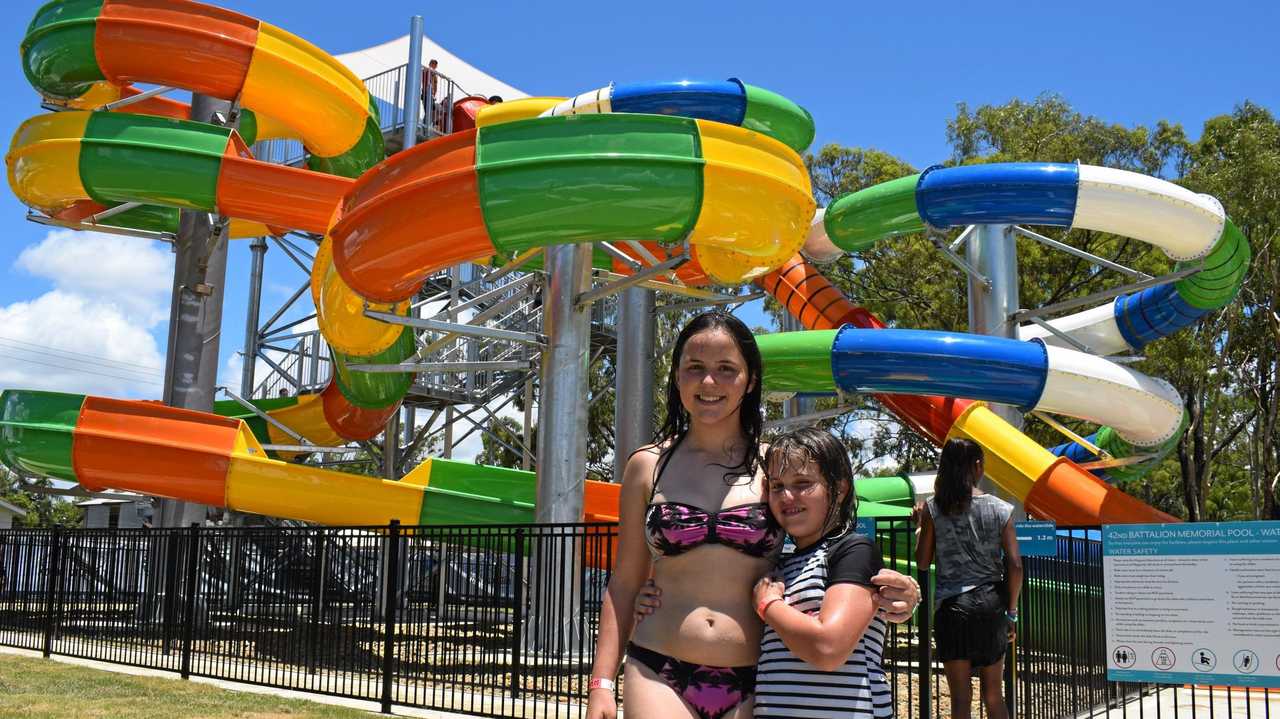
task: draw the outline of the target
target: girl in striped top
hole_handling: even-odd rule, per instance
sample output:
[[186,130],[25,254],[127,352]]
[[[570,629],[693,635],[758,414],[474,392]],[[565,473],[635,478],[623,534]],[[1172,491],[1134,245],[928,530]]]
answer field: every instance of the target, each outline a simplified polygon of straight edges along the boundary
[[762,578],[754,588],[757,611],[765,624],[758,667],[754,716],[829,719],[852,717],[893,717],[892,694],[880,662],[887,626],[875,603],[876,588],[870,580],[882,567],[880,554],[873,542],[853,531],[856,508],[852,470],[844,447],[829,432],[807,427],[778,438],[769,448],[766,457],[767,494],[771,511],[795,543],[783,553],[776,574]]

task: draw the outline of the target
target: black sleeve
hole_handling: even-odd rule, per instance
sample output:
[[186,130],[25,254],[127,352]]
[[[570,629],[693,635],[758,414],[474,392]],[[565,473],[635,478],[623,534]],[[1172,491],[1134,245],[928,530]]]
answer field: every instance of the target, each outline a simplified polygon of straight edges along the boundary
[[869,587],[873,586],[870,580],[883,567],[883,561],[877,546],[865,536],[851,532],[833,543],[828,551],[827,564],[827,586],[843,583],[852,583]]

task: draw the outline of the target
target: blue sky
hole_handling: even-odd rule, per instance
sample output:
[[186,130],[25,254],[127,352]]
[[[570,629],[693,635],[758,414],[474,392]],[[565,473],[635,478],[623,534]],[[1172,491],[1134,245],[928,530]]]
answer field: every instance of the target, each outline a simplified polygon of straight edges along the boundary
[[[410,14],[424,14],[428,36],[475,66],[531,94],[571,95],[614,81],[736,77],[785,94],[807,107],[818,121],[817,144],[832,142],[885,149],[921,167],[946,158],[945,122],[962,100],[973,106],[1056,91],[1082,111],[1125,125],[1148,124],[1162,118],[1182,123],[1194,138],[1205,120],[1247,99],[1280,112],[1280,53],[1273,37],[1280,18],[1276,3],[1237,2],[1017,3],[772,3],[648,2],[644,3],[364,2],[224,0],[223,5],[281,26],[336,54],[380,43],[406,33]],[[165,340],[170,260],[167,249],[136,239],[104,239],[51,231],[23,219],[24,207],[7,191],[0,194],[0,386],[35,386],[133,396],[156,396]],[[16,55],[22,31],[39,2],[8,2],[0,46],[12,49],[0,73],[0,127],[8,134],[40,107],[23,77]],[[233,355],[243,344],[248,244],[236,243],[231,250],[222,340],[223,382],[238,386]],[[303,278],[278,251],[269,252],[264,305],[279,304]]]

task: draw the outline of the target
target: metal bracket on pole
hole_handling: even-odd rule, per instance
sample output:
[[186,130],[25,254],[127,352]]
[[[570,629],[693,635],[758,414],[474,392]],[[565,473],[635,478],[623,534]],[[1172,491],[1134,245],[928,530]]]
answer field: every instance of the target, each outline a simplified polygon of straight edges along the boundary
[[[297,440],[304,446],[310,446],[309,442],[299,434],[283,424],[260,409],[247,400],[241,397],[224,386],[216,388],[253,413]],[[309,449],[306,451],[314,451]]]
[[634,271],[640,270],[642,266],[641,263],[607,242],[601,241],[596,244],[608,254]]
[[177,88],[167,86],[160,86],[132,96],[121,99],[101,106],[95,111],[113,111],[172,91]]
[[337,447],[313,445],[262,444],[263,449],[268,451],[285,452],[312,453],[347,453],[359,451],[357,448],[341,446]]
[[373,373],[392,373],[407,372],[418,373],[437,372],[441,373],[452,372],[513,371],[526,371],[533,368],[535,364],[532,360],[511,360],[507,361],[489,361],[391,364],[351,364],[348,369]]
[[728,296],[724,295],[701,301],[668,304],[655,308],[655,312],[662,313],[680,311],[685,309],[743,303],[766,297],[767,293],[763,291],[754,291],[744,295]]
[[87,224],[97,224],[108,218],[118,215],[141,206],[141,202],[126,202],[91,215],[83,220]]
[[225,239],[229,239],[230,222],[231,218],[214,213],[210,213],[211,229],[210,235],[206,244],[209,251],[211,252]]
[[1079,467],[1086,470],[1103,469],[1122,466],[1128,466],[1141,463],[1150,460],[1158,455],[1152,453],[1136,455],[1127,457],[1106,459],[1078,464]]
[[966,261],[955,253],[935,232],[929,232],[928,237],[932,243],[944,256],[947,260],[960,269],[989,292],[992,287],[991,279],[980,273]]
[[1091,294],[1078,298],[1040,307],[1033,310],[1021,309],[1009,315],[1009,319],[1017,322],[1093,304],[1101,300],[1113,298],[1131,292],[1170,283],[1203,270],[1202,264],[1191,267],[1187,267],[1169,274]]
[[1059,338],[1070,345],[1083,352],[1090,354],[1096,354],[1090,347],[1053,326],[1038,316],[1029,316],[1031,322],[1044,329],[1054,336]]
[[1152,276],[1116,263],[1093,254],[1019,226],[1014,226],[1013,231],[1027,238],[1105,268],[1119,272],[1135,280],[1150,280]]
[[1084,447],[1101,459],[1107,461],[1116,459],[1111,454],[1094,444],[1045,413],[1038,410],[1032,410],[1030,413],[1048,425],[1074,442]]
[[574,304],[580,308],[594,301],[607,297],[627,287],[633,286],[681,266],[690,260],[690,255],[677,255],[658,264],[644,269],[634,274],[582,293],[574,297]]
[[398,315],[387,312],[365,309],[364,316],[388,323],[423,329],[435,332],[448,333],[545,346],[547,339],[541,334],[429,319]]
[[975,231],[978,225],[970,225],[953,241],[949,244],[949,249],[954,252],[958,250],[972,235]]
[[772,420],[764,424],[764,429],[771,430],[796,424],[805,424],[842,415],[859,408],[854,405],[843,405],[836,408]]
[[632,240],[625,243],[632,249],[645,261],[651,265],[655,265],[660,262],[652,252],[640,242]]
[[172,243],[176,241],[176,234],[169,232],[161,232],[131,229],[120,227],[62,220],[45,215],[28,211],[26,216],[27,220],[37,224],[70,229],[80,231],[91,231],[106,234],[119,235]]
[[[638,283],[637,286],[652,290],[662,291],[681,296],[702,300],[712,300],[726,296],[709,290],[658,280],[645,280]],[[595,267],[592,271],[592,278],[598,280],[618,280],[627,278],[629,276],[601,269]]]

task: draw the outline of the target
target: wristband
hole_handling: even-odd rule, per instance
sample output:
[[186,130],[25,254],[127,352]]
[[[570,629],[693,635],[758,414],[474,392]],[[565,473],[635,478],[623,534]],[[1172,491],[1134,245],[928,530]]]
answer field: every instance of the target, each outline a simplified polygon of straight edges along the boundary
[[783,597],[774,597],[762,602],[757,605],[757,613],[762,621],[766,621],[765,616],[769,607],[774,603],[779,601],[783,601]]
[[616,687],[615,681],[610,679],[594,677],[590,679],[588,686],[589,691],[597,689],[605,689],[610,691],[614,691]]
[[1017,611],[1010,611],[1005,614],[1006,618],[1012,623],[1017,623],[1019,616]]

